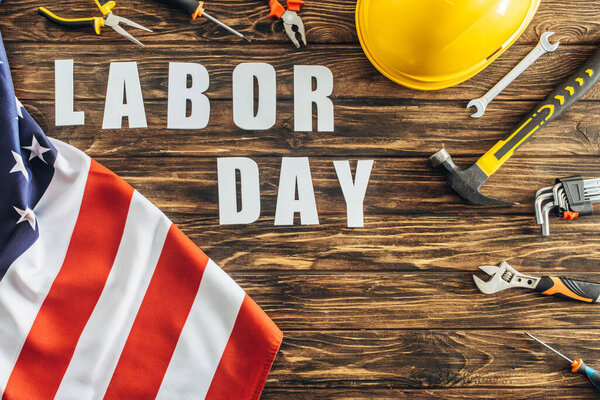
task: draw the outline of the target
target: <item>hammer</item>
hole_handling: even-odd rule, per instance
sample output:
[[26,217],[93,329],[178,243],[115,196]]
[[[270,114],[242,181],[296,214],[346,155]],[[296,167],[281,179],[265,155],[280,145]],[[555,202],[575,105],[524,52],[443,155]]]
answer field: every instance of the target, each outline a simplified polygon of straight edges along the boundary
[[443,148],[433,155],[429,159],[434,168],[439,168],[444,170],[449,185],[459,196],[469,204],[483,206],[504,206],[513,205],[518,203],[487,197],[480,192],[481,187],[513,154],[522,145],[535,133],[566,111],[589,91],[600,78],[600,47],[580,68],[563,83],[559,85],[538,105],[529,113],[505,139],[499,141],[478,160],[475,164],[464,170],[459,169],[453,162],[449,153]]

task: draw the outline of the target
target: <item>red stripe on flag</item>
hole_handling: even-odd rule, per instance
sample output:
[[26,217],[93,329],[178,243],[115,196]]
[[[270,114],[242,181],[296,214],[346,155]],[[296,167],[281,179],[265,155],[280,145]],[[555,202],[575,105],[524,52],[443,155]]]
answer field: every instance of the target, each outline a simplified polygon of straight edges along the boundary
[[104,398],[109,399],[151,399],[156,397],[175,348],[194,301],[206,266],[209,258],[183,234],[176,226],[172,225],[165,241],[161,255],[150,283]]
[[4,400],[29,399],[43,400],[53,398],[56,393],[73,354],[80,336],[102,292],[119,247],[133,193],[133,189],[121,179],[105,168],[92,160],[79,213],[63,264],[44,301],[29,332],[12,372],[3,395]]
[[243,302],[228,342],[212,381],[205,400],[238,399],[259,399],[268,375],[282,340],[282,333],[263,311],[259,308],[253,300],[246,295]]

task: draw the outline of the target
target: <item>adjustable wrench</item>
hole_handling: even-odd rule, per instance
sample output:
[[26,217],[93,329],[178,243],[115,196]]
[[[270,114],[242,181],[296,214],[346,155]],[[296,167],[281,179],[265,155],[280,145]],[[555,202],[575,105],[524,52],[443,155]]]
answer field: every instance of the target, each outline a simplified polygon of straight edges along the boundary
[[485,281],[473,274],[474,282],[481,292],[488,294],[493,294],[511,288],[523,288],[532,289],[545,295],[552,295],[564,298],[590,303],[595,303],[600,301],[600,284],[560,277],[552,276],[546,276],[538,277],[522,274],[504,261],[498,266],[480,266],[479,269],[487,274],[491,278]]
[[477,112],[470,116],[477,119],[478,118],[484,115],[487,105],[511,83],[515,79],[519,76],[539,58],[544,54],[555,51],[561,42],[559,42],[552,44],[547,40],[555,32],[546,32],[541,35],[540,40],[536,47],[515,67],[500,81],[482,97],[477,99],[472,100],[468,103],[467,108],[476,107]]

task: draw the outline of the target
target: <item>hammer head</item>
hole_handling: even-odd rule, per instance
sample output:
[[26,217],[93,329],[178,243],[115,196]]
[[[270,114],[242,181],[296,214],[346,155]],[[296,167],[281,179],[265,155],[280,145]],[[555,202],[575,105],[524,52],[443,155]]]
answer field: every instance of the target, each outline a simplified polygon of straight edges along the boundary
[[440,150],[429,158],[429,159],[434,168],[438,168],[443,169],[446,175],[449,186],[464,200],[470,204],[480,206],[510,206],[518,203],[504,201],[488,197],[482,194],[479,190],[489,177],[476,163],[465,170],[460,170],[453,162],[450,155],[444,148]]

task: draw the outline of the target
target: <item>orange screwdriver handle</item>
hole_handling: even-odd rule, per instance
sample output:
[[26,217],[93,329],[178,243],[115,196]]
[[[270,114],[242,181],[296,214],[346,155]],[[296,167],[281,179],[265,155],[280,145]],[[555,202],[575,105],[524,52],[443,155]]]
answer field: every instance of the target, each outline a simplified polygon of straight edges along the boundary
[[535,288],[536,292],[540,292],[545,295],[552,295],[569,299],[590,303],[596,303],[600,297],[600,284],[558,277],[543,276]]
[[287,0],[287,9],[291,11],[293,11],[300,12],[300,8],[306,3],[302,0]]
[[271,11],[269,15],[270,18],[275,18],[280,19],[281,17],[285,12],[286,11],[284,7],[280,4],[278,0],[269,0],[269,4]]
[[572,363],[572,373],[579,373],[585,375],[590,381],[594,387],[598,390],[600,390],[600,372],[594,369],[589,367],[584,363],[582,359],[578,359]]

